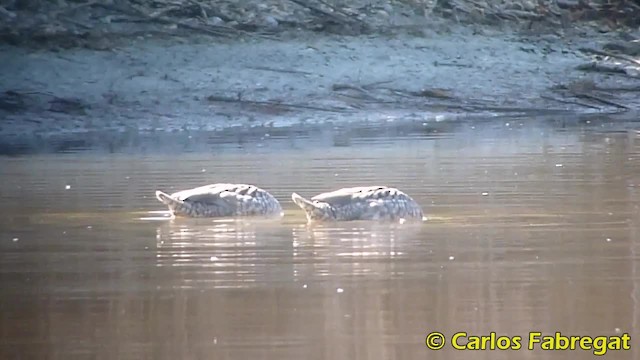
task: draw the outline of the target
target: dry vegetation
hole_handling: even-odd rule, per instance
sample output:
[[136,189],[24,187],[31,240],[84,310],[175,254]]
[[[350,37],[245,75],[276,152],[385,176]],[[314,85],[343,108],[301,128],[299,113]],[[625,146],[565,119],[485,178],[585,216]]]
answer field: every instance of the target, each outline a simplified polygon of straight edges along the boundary
[[0,40],[10,43],[35,45],[52,44],[65,48],[79,46],[100,49],[109,48],[109,39],[149,33],[175,35],[194,33],[228,37],[250,34],[263,36],[294,29],[301,29],[351,35],[380,32],[411,23],[412,19],[436,16],[450,18],[460,22],[490,24],[513,22],[530,26],[534,22],[542,22],[546,25],[564,26],[582,22],[597,22],[599,26],[609,30],[640,26],[640,0],[400,0],[266,0],[106,0],[1,0],[0,8]]

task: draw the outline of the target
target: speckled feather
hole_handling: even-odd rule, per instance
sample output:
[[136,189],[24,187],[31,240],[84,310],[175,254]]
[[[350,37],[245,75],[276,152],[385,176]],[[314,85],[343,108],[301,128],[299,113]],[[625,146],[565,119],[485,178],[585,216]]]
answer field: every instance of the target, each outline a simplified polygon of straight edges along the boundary
[[157,190],[155,197],[169,207],[170,211],[176,216],[199,217],[221,217],[244,216],[282,216],[283,212],[280,203],[268,192],[253,185],[239,184],[218,183],[178,192],[169,195]]
[[397,189],[384,186],[371,186],[367,187],[358,187],[346,188],[317,195],[307,200],[294,193],[292,197],[293,201],[307,213],[308,221],[338,221],[361,220],[401,220],[423,219],[423,213],[421,207],[408,195]]

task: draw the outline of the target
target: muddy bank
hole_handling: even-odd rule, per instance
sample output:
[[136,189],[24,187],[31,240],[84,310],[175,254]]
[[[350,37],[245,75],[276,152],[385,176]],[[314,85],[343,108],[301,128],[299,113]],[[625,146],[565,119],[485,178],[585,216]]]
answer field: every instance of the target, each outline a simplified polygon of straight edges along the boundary
[[[256,126],[275,127],[296,124],[343,123],[365,121],[396,121],[432,122],[469,116],[566,114],[624,112],[627,119],[637,118],[639,91],[638,64],[584,50],[597,49],[620,40],[620,33],[601,33],[592,28],[544,30],[529,30],[460,25],[447,20],[433,19],[428,25],[375,35],[343,36],[308,32],[282,33],[272,39],[252,36],[226,39],[195,35],[185,38],[147,34],[121,44],[106,51],[78,48],[54,51],[2,45],[0,49],[0,94],[0,139],[4,144],[18,137],[93,132],[193,131]],[[608,69],[597,68],[596,59],[607,62]]]

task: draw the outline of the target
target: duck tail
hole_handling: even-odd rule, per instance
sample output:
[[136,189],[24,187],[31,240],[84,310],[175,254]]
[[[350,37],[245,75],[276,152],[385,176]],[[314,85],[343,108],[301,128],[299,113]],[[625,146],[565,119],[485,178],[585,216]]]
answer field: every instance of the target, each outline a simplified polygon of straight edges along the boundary
[[170,195],[162,192],[159,189],[156,193],[156,198],[162,203],[168,206],[170,211],[174,214],[188,214],[191,210],[191,204],[185,202],[179,199],[177,199]]
[[156,191],[155,194],[157,199],[164,204],[168,206],[172,205],[173,204],[180,203],[180,201],[171,197],[171,196],[161,191]]
[[180,214],[189,216],[193,210],[191,204],[175,198],[161,191],[156,191],[156,197],[159,201],[168,206],[168,207],[174,216]]
[[294,203],[302,209],[306,211],[312,211],[314,207],[312,202],[299,195],[296,193],[292,193],[292,199]]

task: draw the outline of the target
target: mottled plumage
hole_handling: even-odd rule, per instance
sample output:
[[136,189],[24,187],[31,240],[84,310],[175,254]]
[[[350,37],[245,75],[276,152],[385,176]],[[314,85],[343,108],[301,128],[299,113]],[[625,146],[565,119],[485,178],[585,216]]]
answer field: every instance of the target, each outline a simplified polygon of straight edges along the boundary
[[276,198],[266,191],[253,185],[217,183],[174,193],[170,195],[156,190],[156,198],[167,206],[174,216],[199,217],[232,217],[255,216],[282,216],[283,212],[280,204]]
[[387,220],[394,221],[402,219],[407,220],[423,220],[423,213],[421,207],[408,195],[397,189],[384,186],[372,186],[370,187],[361,187],[345,188],[331,192],[319,194],[308,200],[295,193],[291,194],[294,203],[304,210],[309,221],[339,221],[362,220]]

